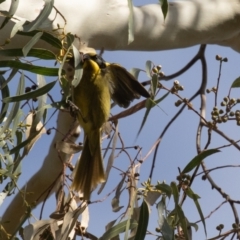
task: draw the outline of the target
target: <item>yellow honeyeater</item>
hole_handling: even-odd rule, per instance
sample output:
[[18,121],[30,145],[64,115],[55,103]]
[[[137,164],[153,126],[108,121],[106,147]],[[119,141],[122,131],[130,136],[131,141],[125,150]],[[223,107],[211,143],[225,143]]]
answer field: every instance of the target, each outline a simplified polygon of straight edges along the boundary
[[111,64],[106,62],[99,56],[95,54],[85,54],[83,57],[83,74],[79,84],[73,89],[73,102],[79,109],[77,117],[81,126],[84,130],[85,137],[83,149],[78,163],[74,173],[74,177],[72,185],[72,190],[81,191],[85,200],[89,200],[91,192],[98,184],[105,181],[105,175],[103,165],[103,161],[101,153],[101,130],[104,123],[108,120],[110,112],[111,100],[112,98],[120,107],[128,107],[131,101],[136,98],[140,98],[140,94],[146,98],[151,97],[144,87],[124,68],[117,64]]

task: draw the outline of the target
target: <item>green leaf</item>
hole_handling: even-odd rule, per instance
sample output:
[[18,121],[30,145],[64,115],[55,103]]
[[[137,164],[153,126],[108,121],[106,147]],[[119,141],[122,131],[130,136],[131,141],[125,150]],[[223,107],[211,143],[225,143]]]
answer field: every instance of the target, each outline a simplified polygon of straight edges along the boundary
[[[5,121],[4,125],[1,129],[0,132],[0,134],[1,136],[3,132],[8,129],[12,121],[16,115],[18,111],[20,103],[21,102],[16,102],[18,103],[14,103],[10,112],[8,116],[6,121]],[[21,94],[23,91],[24,93],[25,84],[25,80],[24,75],[22,72],[20,79],[16,95]]]
[[206,150],[202,152],[191,160],[184,169],[183,168],[182,174],[187,173],[189,172],[197,166],[207,157],[218,152],[220,152],[220,150],[214,149],[208,149],[210,150]]
[[[46,42],[54,47],[58,48],[56,49],[60,49],[62,48],[62,44],[60,40],[56,37],[49,33],[45,32],[43,32],[43,34],[40,39]],[[32,37],[37,33],[43,31],[37,30],[33,30],[35,31],[27,32],[17,32],[18,35],[20,35]]]
[[0,61],[0,67],[5,67],[16,68],[24,70],[38,74],[48,76],[58,76],[58,69],[56,68],[50,68],[38,66],[36,66],[24,63],[17,61],[11,60],[7,60],[9,61]]
[[172,190],[170,186],[164,183],[160,184],[158,184],[155,186],[157,190],[160,190],[165,193],[168,197],[169,198],[170,198],[172,194]]
[[78,208],[73,211],[70,211],[66,213],[63,220],[63,224],[61,230],[61,236],[60,240],[64,240],[69,238],[68,237],[70,233],[75,226],[77,220],[80,214],[82,214],[86,208],[86,205],[81,206],[83,207]]
[[[124,220],[126,221],[121,222],[118,224],[114,226],[105,232],[99,239],[100,240],[108,240],[118,235],[119,234],[124,232],[126,228],[126,223],[127,225],[128,220]],[[136,221],[131,219],[130,220],[130,225],[129,229],[133,229],[137,227],[138,225]]]
[[174,201],[175,205],[177,205],[179,200],[179,194],[177,186],[175,182],[171,182],[171,186],[173,197],[174,197]]
[[166,207],[165,200],[165,196],[163,196],[161,200],[161,201],[158,202],[156,207],[157,207],[158,216],[158,220],[159,228],[161,229],[165,220]]
[[231,86],[231,88],[236,88],[240,87],[240,77],[236,78],[233,82]]
[[33,135],[32,133],[32,136],[28,138],[24,141],[19,144],[15,147],[10,150],[9,153],[10,154],[17,154],[15,153],[19,152],[20,149],[24,147],[30,143],[31,143],[32,140],[40,133],[42,129],[38,130],[40,131],[36,131]]
[[206,236],[207,236],[207,232],[206,228],[205,219],[203,214],[199,203],[198,200],[200,197],[196,194],[194,193],[190,187],[188,187],[185,192],[186,192],[187,196],[191,198],[191,200],[192,198],[195,204],[199,214],[204,227],[205,235]]
[[182,229],[184,233],[185,240],[189,240],[189,236],[187,222],[183,211],[181,207],[177,204],[176,207],[176,211],[179,217],[179,219]]
[[149,211],[148,206],[145,200],[143,200],[140,210],[140,214],[138,222],[138,226],[136,234],[134,239],[137,240],[144,240],[146,235],[148,225],[149,217]]
[[161,232],[163,236],[163,239],[166,240],[174,240],[174,229],[170,226],[165,218],[164,217],[164,221],[163,224],[161,228]]
[[[46,60],[52,60],[56,59],[56,57],[54,53],[48,50],[44,49],[32,48],[34,49],[30,49],[27,55],[29,57],[34,57]],[[21,48],[18,48],[14,49],[4,49],[0,50],[0,56],[17,57],[24,57],[23,52]]]
[[147,61],[146,62],[145,67],[147,76],[150,78],[152,78],[152,76],[151,75],[153,62],[149,60]]
[[43,34],[43,32],[39,32],[35,34],[28,43],[24,46],[22,50],[24,56],[25,58],[28,54],[28,53],[31,49],[39,40]]
[[129,72],[130,72],[137,80],[139,76],[139,74],[142,70],[138,68],[132,68],[132,70],[131,68]]
[[38,89],[21,95],[10,97],[4,98],[3,101],[5,103],[14,102],[23,101],[21,100],[26,100],[38,97],[43,95],[49,92],[53,87],[56,83],[58,81],[54,81],[47,84],[42,87],[38,88]]
[[23,111],[20,109],[18,109],[18,111],[16,115],[13,120],[12,128],[11,137],[13,138],[15,137],[15,133],[19,125],[21,117],[24,115]]
[[155,73],[152,77],[151,84],[152,95],[154,95],[155,96],[158,84],[158,77]]
[[[0,77],[0,81],[1,91],[2,99],[6,98],[10,96],[10,92],[8,86],[7,84],[6,86],[2,88],[2,87],[6,81],[5,80],[3,76],[1,74]],[[1,108],[0,119],[0,124],[2,123],[6,115],[8,108],[9,104],[5,103],[3,103]]]
[[[36,128],[38,123],[40,122],[42,117],[43,117],[44,111],[43,107],[46,105],[47,97],[46,93],[42,94],[42,95],[38,97],[38,104],[37,111],[32,124],[31,128],[35,129]],[[46,82],[43,76],[41,75],[37,75],[37,81],[40,88],[44,88],[46,86]]]
[[[1,30],[7,23],[8,23],[11,18],[15,13],[17,9],[19,4],[19,0],[13,0],[15,1],[11,1],[11,3],[10,8],[8,12],[8,16],[5,18],[0,27]],[[3,2],[2,0],[1,2]]]
[[50,24],[50,20],[48,20],[48,17],[52,10],[54,2],[53,0],[44,0],[45,2],[44,6],[37,18],[33,21],[29,23],[29,22],[23,25],[24,29],[25,32],[29,32],[38,29],[36,28],[40,28],[43,23],[47,20],[49,21],[49,25]]
[[161,6],[162,12],[164,17],[164,21],[166,17],[168,12],[168,0],[159,0],[159,2]]
[[128,26],[128,44],[129,44],[134,41],[134,20],[133,5],[132,0],[128,0],[129,13]]

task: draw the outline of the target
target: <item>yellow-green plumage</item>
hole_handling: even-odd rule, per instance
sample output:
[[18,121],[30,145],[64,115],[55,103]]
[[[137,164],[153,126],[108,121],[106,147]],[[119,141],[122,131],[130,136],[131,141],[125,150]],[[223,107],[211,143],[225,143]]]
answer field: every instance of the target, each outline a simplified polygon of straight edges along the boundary
[[84,129],[85,137],[83,149],[82,153],[75,172],[72,186],[73,190],[82,191],[84,199],[89,200],[92,189],[96,187],[99,182],[104,182],[105,178],[103,163],[101,152],[101,127],[107,120],[109,116],[111,99],[108,80],[103,77],[104,72],[99,67],[97,63],[90,59],[84,61],[83,69],[84,69],[82,78],[78,86],[73,91],[73,101],[79,109],[78,118],[80,125]]
[[128,107],[131,101],[136,98],[140,98],[140,94],[145,97],[150,97],[149,93],[146,90],[127,70],[117,64],[112,64],[106,63],[99,55],[84,54],[83,75],[80,82],[73,90],[73,102],[79,108],[78,117],[79,123],[84,130],[85,136],[83,150],[76,168],[72,185],[72,190],[81,191],[85,200],[89,200],[91,192],[97,185],[97,184],[105,181],[105,177],[101,152],[101,129],[103,125],[108,119],[110,113],[111,97],[120,107]]

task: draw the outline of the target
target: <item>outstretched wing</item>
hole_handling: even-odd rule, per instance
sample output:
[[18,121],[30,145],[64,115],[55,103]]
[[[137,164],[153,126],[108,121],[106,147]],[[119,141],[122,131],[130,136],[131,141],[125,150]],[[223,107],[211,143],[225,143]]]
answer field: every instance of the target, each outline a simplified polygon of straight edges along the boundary
[[126,69],[119,65],[114,63],[112,64],[106,63],[106,71],[107,71],[109,75],[109,79],[111,87],[111,94],[112,98],[120,107],[124,107],[127,108],[132,101],[136,98],[137,99],[141,97],[139,96],[143,96],[147,98],[150,97],[150,96],[147,90],[135,79],[133,75],[129,73]]

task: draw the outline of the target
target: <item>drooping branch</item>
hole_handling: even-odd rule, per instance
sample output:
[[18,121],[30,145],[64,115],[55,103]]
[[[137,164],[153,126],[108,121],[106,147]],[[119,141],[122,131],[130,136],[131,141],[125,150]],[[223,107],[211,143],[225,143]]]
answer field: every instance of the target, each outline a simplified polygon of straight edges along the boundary
[[[167,18],[164,21],[160,5],[156,4],[151,4],[133,8],[134,17],[134,41],[128,45],[128,28],[129,10],[127,0],[104,0],[100,2],[97,0],[84,1],[72,0],[70,5],[68,1],[60,0],[56,0],[52,12],[49,17],[50,21],[45,24],[46,30],[51,31],[59,26],[64,28],[65,33],[70,32],[78,37],[81,41],[81,43],[97,49],[103,48],[109,50],[144,50],[151,51],[171,49],[188,47],[199,44],[216,44],[228,46],[240,52],[240,37],[239,33],[240,9],[240,0],[234,0],[230,1],[224,0],[219,0],[211,1],[207,0],[183,1],[178,1],[170,2]],[[44,5],[44,1],[40,0],[32,1],[30,0],[20,1],[15,17],[19,18],[23,18],[31,21],[36,18]],[[12,20],[1,32],[0,45],[8,38],[14,23]],[[14,38],[8,48],[18,45],[18,47],[25,45],[27,39],[19,36]],[[10,2],[12,1],[8,0],[0,5],[0,10],[9,10]],[[0,23],[6,18],[0,15]],[[76,46],[79,47],[79,40],[76,39]]]

